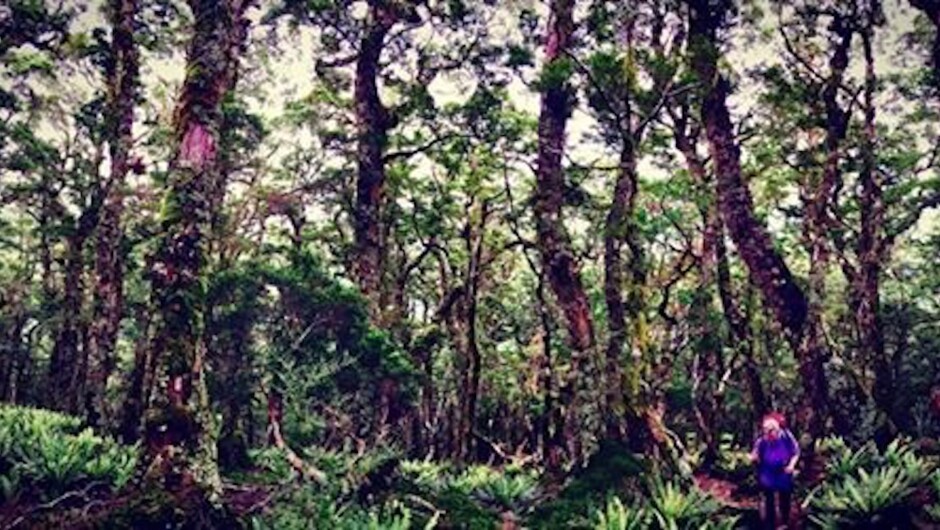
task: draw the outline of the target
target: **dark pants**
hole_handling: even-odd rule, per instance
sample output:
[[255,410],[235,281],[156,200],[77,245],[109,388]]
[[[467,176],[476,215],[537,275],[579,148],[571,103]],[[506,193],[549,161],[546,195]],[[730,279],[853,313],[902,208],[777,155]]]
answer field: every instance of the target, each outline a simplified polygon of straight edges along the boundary
[[776,528],[776,512],[777,504],[774,497],[779,497],[779,502],[780,514],[783,522],[789,525],[790,518],[791,498],[791,491],[777,491],[769,489],[764,489],[765,509],[765,516],[766,528],[773,530]]

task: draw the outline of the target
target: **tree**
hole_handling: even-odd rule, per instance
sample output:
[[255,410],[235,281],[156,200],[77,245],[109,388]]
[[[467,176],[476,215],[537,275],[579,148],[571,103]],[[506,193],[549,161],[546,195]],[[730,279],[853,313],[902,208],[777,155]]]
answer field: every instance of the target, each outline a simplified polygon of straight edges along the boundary
[[383,104],[379,96],[377,85],[380,67],[380,59],[388,32],[400,21],[407,20],[413,23],[420,20],[409,2],[375,0],[369,2],[368,26],[361,39],[356,60],[354,91],[357,134],[357,173],[355,219],[355,275],[363,292],[369,300],[373,318],[382,322],[383,307],[386,245],[384,240],[386,232],[382,218],[383,204],[385,200],[385,154],[388,132],[395,125],[396,117]]
[[535,205],[537,233],[543,263],[552,289],[566,320],[570,347],[572,352],[570,372],[559,393],[566,416],[564,435],[571,460],[579,461],[581,457],[579,417],[581,380],[589,362],[595,339],[591,311],[580,277],[569,239],[562,221],[562,207],[564,203],[565,175],[562,160],[565,150],[565,126],[570,114],[574,96],[568,79],[572,72],[572,63],[568,55],[571,51],[574,28],[573,13],[575,1],[571,0],[553,0],[545,38],[544,58],[545,62],[540,80],[542,93],[538,130],[538,150],[536,166],[537,187]]
[[138,7],[137,0],[113,0],[109,6],[109,17],[112,27],[110,58],[108,65],[108,93],[107,130],[110,158],[110,175],[100,217],[96,229],[95,281],[93,315],[89,332],[88,355],[90,366],[88,388],[90,408],[87,412],[91,425],[100,425],[109,414],[105,392],[108,380],[115,368],[117,336],[124,311],[124,267],[123,250],[124,232],[122,222],[124,206],[125,180],[134,165],[132,156],[134,112],[138,82],[139,56],[134,36]]
[[214,421],[209,410],[204,378],[205,356],[204,331],[206,237],[212,213],[209,209],[209,187],[217,169],[222,100],[235,84],[240,53],[246,37],[247,23],[243,17],[250,2],[239,0],[216,1],[192,0],[189,4],[196,22],[187,55],[187,75],[180,92],[175,120],[176,144],[168,176],[160,222],[162,234],[151,271],[152,301],[157,312],[150,352],[158,369],[157,386],[145,416],[144,437],[146,456],[142,462],[147,474],[162,481],[163,486],[172,490],[193,482],[206,488],[210,494],[218,493],[220,486],[214,443]]
[[928,19],[930,23],[934,26],[936,33],[932,46],[930,63],[932,67],[932,81],[935,88],[940,88],[940,1],[936,0],[911,0],[910,3],[914,8],[922,12]]
[[884,236],[885,222],[885,208],[881,173],[876,166],[877,152],[875,93],[877,82],[873,53],[873,43],[875,27],[883,17],[879,1],[866,2],[864,12],[865,20],[860,32],[865,63],[865,74],[863,104],[864,115],[861,166],[859,176],[861,186],[859,204],[862,212],[856,253],[859,263],[855,276],[855,318],[859,336],[859,344],[863,359],[870,359],[875,371],[874,401],[886,416],[882,422],[883,428],[880,442],[885,446],[896,428],[891,425],[893,408],[893,370],[886,356],[881,314],[881,281],[882,269],[887,253],[887,242]]
[[728,3],[721,2],[716,5],[690,4],[689,44],[691,48],[691,63],[702,87],[702,120],[709,143],[710,153],[715,167],[718,202],[723,219],[742,259],[748,267],[751,279],[759,289],[798,358],[804,393],[799,415],[814,440],[824,435],[828,407],[827,382],[824,369],[826,354],[819,328],[811,319],[819,317],[810,314],[808,301],[780,254],[776,251],[766,230],[755,218],[753,200],[741,173],[740,153],[726,102],[731,85],[718,68],[718,34],[729,12]]

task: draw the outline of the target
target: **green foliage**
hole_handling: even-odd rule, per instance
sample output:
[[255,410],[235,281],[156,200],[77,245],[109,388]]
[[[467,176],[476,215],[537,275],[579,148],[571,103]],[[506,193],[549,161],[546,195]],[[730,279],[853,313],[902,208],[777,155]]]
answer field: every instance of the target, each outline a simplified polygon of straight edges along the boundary
[[737,445],[734,440],[734,436],[729,433],[721,433],[714,468],[716,475],[749,487],[756,487],[756,482],[753,464],[750,459],[749,449]]
[[929,519],[940,524],[940,470],[932,472],[930,479],[931,492],[934,498],[937,502],[925,506],[925,511]]
[[99,481],[115,489],[121,489],[132,477],[137,460],[137,448],[123,446],[106,437],[100,437],[87,428],[82,428],[80,419],[45,410],[5,406],[0,409],[0,488],[7,499],[16,491],[31,491],[43,497],[53,496],[94,481]]
[[338,530],[412,530],[416,529],[431,530],[438,525],[438,517],[433,515],[423,522],[418,521],[413,510],[398,501],[392,501],[378,508],[365,509],[350,503],[343,503],[333,498],[307,490],[301,490],[292,495],[286,502],[279,503],[269,514],[252,517],[250,523],[252,530],[298,530],[312,528],[330,528]]
[[418,495],[428,498],[430,502],[442,510],[445,521],[457,523],[466,528],[487,528],[495,524],[499,513],[510,512],[517,515],[528,513],[542,494],[537,475],[529,471],[510,468],[501,470],[481,465],[472,465],[461,471],[455,471],[449,466],[427,460],[417,461],[404,461],[400,468],[404,479]]
[[638,490],[641,485],[636,482],[646,472],[644,463],[635,456],[624,445],[605,441],[590,459],[586,467],[578,471],[557,497],[537,508],[530,520],[534,528],[555,528],[564,527],[575,521],[581,521],[587,524],[596,507],[602,505],[612,494]]
[[[223,506],[210,502],[202,490],[195,488],[175,494],[160,488],[149,487],[142,490],[131,489],[124,502],[116,503],[113,510],[103,514],[103,519],[94,524],[94,528],[127,528],[196,529],[237,528],[241,527],[239,521]],[[69,520],[67,515],[64,521],[52,521],[44,527],[53,528],[73,527],[76,519]],[[91,525],[95,518],[89,519],[84,511],[78,514],[79,526]]]
[[825,488],[813,498],[812,504],[816,512],[809,517],[822,528],[848,527],[872,527],[883,524],[897,516],[896,511],[907,511],[909,499],[917,484],[898,467],[876,469],[872,474],[861,468],[857,474],[846,477],[835,485]]
[[[717,500],[707,493],[695,487],[683,488],[673,482],[654,482],[649,500],[650,510],[659,528],[663,530],[670,530],[684,528],[705,528],[719,518],[721,507]],[[720,518],[722,527],[731,528],[736,520],[735,518]]]
[[54,66],[54,62],[47,54],[39,52],[31,52],[24,51],[11,55],[7,60],[7,65],[10,69],[11,73],[18,75],[25,75],[31,73],[39,73],[49,75],[53,72]]
[[626,507],[619,498],[615,496],[609,499],[603,511],[598,510],[595,516],[594,530],[643,530],[648,528],[650,519],[648,512],[641,509],[637,509]]
[[562,57],[554,60],[544,66],[536,83],[536,88],[541,91],[546,91],[560,89],[566,85],[573,74],[575,65],[573,61],[566,57]]
[[835,452],[830,457],[827,467],[828,479],[810,494],[804,504],[813,508],[809,518],[820,528],[905,528],[917,507],[913,497],[917,490],[928,485],[931,479],[931,464],[925,459],[917,455],[909,444],[899,439],[892,442],[880,454],[871,443],[853,450],[840,438],[829,438],[820,442],[820,448],[828,452]]
[[496,507],[502,511],[511,511],[515,513],[527,510],[538,497],[539,490],[536,477],[532,474],[523,473],[512,475],[501,475],[478,488],[476,495],[484,504]]
[[834,437],[821,442],[820,447],[828,450],[832,454],[827,461],[826,469],[831,478],[844,478],[859,469],[870,467],[877,455],[876,449],[873,443],[869,442],[855,449],[850,448],[841,437]]
[[595,530],[628,530],[731,529],[737,524],[738,517],[722,514],[722,506],[713,497],[695,487],[685,488],[673,482],[653,481],[648,498],[637,498],[636,506],[625,506],[619,497],[614,496],[608,500],[604,508],[595,512],[593,526]]
[[422,460],[405,460],[400,465],[400,470],[405,478],[419,488],[426,491],[433,491],[442,489],[447,481],[447,475],[450,471],[450,467],[446,464],[428,459]]
[[249,451],[249,455],[256,468],[262,471],[262,475],[266,481],[277,483],[286,481],[293,476],[294,471],[284,454],[279,448],[269,446],[261,449],[257,449]]

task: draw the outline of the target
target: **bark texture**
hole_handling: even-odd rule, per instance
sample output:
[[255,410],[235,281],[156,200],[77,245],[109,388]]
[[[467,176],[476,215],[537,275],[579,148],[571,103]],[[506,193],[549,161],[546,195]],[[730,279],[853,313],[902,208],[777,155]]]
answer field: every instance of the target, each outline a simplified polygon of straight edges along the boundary
[[383,209],[385,198],[385,153],[389,131],[394,125],[392,115],[379,98],[378,81],[380,73],[380,60],[384,46],[384,41],[389,32],[402,18],[407,16],[399,2],[388,0],[370,0],[367,26],[361,39],[356,60],[354,89],[355,113],[358,138],[357,153],[357,174],[355,212],[355,244],[353,272],[363,293],[367,298],[373,321],[381,322],[386,262],[385,230],[383,220]]
[[724,223],[741,257],[748,269],[751,280],[759,290],[798,358],[804,394],[799,413],[800,418],[812,437],[817,438],[824,434],[828,403],[828,392],[824,369],[825,349],[822,339],[810,323],[809,306],[807,298],[774,246],[769,234],[755,217],[752,197],[741,172],[740,155],[727,105],[730,84],[717,68],[719,52],[717,35],[725,14],[725,6],[690,3],[690,43],[693,67],[702,85],[702,119],[716,171],[718,201]]
[[[883,442],[892,437],[894,429],[890,422],[893,416],[894,386],[893,366],[886,354],[881,315],[880,292],[880,280],[883,263],[887,254],[887,243],[884,236],[885,210],[881,175],[876,166],[877,139],[875,122],[876,112],[874,99],[877,81],[872,50],[876,12],[872,12],[866,25],[861,34],[866,71],[863,100],[864,113],[862,160],[859,176],[861,188],[859,199],[861,223],[856,252],[859,261],[855,281],[856,311],[855,318],[862,358],[875,369],[875,382],[873,395],[876,405],[885,416],[880,435]],[[873,2],[869,9],[878,9],[878,2]]]
[[72,227],[66,242],[63,287],[62,295],[59,301],[59,312],[61,321],[50,358],[49,371],[49,384],[58,391],[48,395],[48,404],[52,408],[74,414],[78,413],[82,406],[82,398],[87,372],[87,319],[83,318],[81,310],[85,297],[85,268],[84,251],[85,245],[98,222],[106,189],[102,187],[94,191],[90,203],[84,208]]
[[625,399],[628,385],[623,367],[625,363],[624,350],[630,342],[627,327],[627,309],[623,294],[626,272],[623,256],[623,248],[636,229],[635,224],[631,222],[637,197],[638,177],[636,169],[636,155],[632,138],[626,138],[621,151],[620,162],[614,191],[613,200],[606,219],[604,243],[604,293],[608,316],[608,341],[606,349],[606,365],[605,369],[607,382],[605,392],[606,406],[605,417],[606,437],[615,440],[625,439],[627,427],[624,421],[627,410]]
[[189,0],[195,21],[195,31],[188,50],[187,73],[177,107],[176,122],[177,145],[170,169],[161,218],[162,237],[151,272],[152,294],[156,315],[150,354],[157,369],[157,380],[144,423],[145,456],[142,460],[147,476],[159,479],[167,489],[176,489],[194,483],[216,494],[221,489],[214,444],[215,428],[210,411],[204,378],[205,353],[204,334],[205,285],[204,270],[207,236],[212,215],[208,196],[216,170],[222,98],[234,85],[239,57],[246,37],[247,23],[243,16],[248,0]]
[[542,89],[540,116],[538,121],[537,186],[535,205],[537,232],[542,259],[552,290],[565,317],[572,354],[569,374],[560,391],[560,397],[566,413],[565,434],[570,458],[576,461],[581,458],[579,410],[580,379],[594,345],[594,332],[590,308],[570,242],[562,221],[565,181],[562,163],[566,136],[565,131],[573,100],[572,90],[567,81],[569,60],[566,55],[572,45],[574,0],[554,0],[551,4],[551,11],[545,43],[545,85]]
[[124,207],[124,184],[131,167],[132,133],[139,67],[139,54],[133,37],[138,7],[137,0],[112,0],[108,8],[112,27],[111,51],[108,85],[108,135],[111,171],[106,194],[95,237],[96,245],[93,314],[89,334],[89,361],[88,400],[90,407],[86,412],[91,425],[100,427],[110,415],[105,397],[108,379],[116,366],[116,343],[124,309],[123,288],[123,235],[122,218]]

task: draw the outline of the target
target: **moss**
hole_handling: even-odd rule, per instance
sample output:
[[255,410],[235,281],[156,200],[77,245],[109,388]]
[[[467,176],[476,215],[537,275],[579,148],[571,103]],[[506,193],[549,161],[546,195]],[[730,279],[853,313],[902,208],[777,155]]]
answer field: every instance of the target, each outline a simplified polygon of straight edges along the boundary
[[497,527],[498,515],[481,507],[470,498],[466,493],[454,488],[447,488],[436,497],[435,505],[444,512],[442,523],[442,527],[472,530],[489,530]]
[[210,501],[205,491],[198,488],[191,488],[179,493],[171,494],[159,489],[152,489],[139,491],[130,496],[125,504],[109,513],[91,527],[98,528],[133,528],[137,530],[163,530],[168,529],[191,530],[228,529],[237,530],[245,527],[234,516],[223,508]]
[[539,507],[528,521],[530,527],[548,529],[578,527],[579,521],[588,526],[589,517],[593,509],[603,503],[610,495],[630,490],[633,486],[633,482],[647,472],[646,465],[624,445],[616,442],[604,441],[591,457],[587,466],[576,473],[556,498]]

